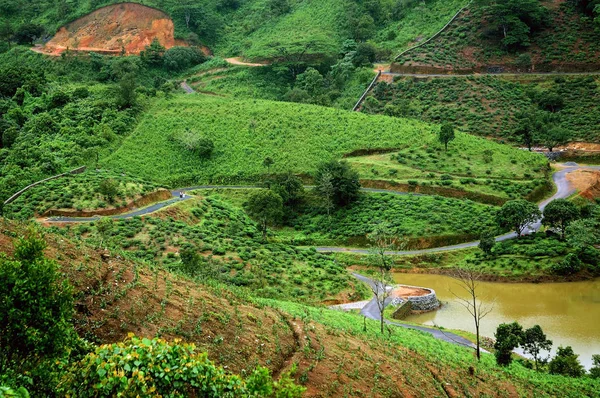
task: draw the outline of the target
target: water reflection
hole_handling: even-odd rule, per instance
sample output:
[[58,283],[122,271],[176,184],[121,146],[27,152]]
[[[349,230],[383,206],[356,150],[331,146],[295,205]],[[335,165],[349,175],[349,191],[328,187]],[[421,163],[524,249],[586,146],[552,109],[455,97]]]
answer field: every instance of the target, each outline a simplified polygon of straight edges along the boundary
[[[591,354],[600,354],[600,279],[592,281],[568,283],[540,284],[513,284],[482,282],[479,289],[481,297],[486,303],[493,304],[493,310],[481,323],[482,334],[492,338],[498,323],[517,321],[527,328],[538,323],[553,342],[553,352],[560,345],[571,345],[586,368],[591,367]],[[444,304],[440,310],[432,313],[410,316],[407,320],[428,325],[435,325],[474,332],[473,320],[464,308],[458,302],[453,292],[465,297],[465,293],[454,279],[446,276],[414,274],[395,274],[394,278],[398,283],[428,287],[436,290],[438,297]]]

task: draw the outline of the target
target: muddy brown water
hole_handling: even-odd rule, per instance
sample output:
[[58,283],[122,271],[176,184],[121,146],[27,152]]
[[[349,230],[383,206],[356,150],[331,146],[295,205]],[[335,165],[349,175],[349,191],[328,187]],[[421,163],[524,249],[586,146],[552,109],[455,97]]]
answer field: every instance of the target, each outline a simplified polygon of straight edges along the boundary
[[[591,354],[600,354],[600,279],[590,281],[561,283],[547,283],[541,284],[480,282],[479,289],[481,298],[487,304],[493,305],[493,311],[481,321],[481,335],[493,337],[496,328],[500,323],[517,321],[525,327],[530,327],[538,323],[553,342],[553,354],[559,345],[570,345],[579,356],[582,363],[588,369],[592,366]],[[454,279],[447,276],[427,274],[410,274],[398,273],[393,275],[396,282],[408,285],[426,287],[434,289],[443,306],[435,312],[409,316],[407,321],[475,332],[472,318],[454,295],[454,293],[466,298],[466,294]]]

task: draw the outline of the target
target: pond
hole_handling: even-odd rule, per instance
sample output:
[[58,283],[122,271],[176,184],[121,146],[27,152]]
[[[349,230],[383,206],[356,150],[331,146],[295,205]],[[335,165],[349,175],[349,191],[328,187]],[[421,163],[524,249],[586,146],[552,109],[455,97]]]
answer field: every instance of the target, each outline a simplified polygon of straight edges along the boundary
[[[479,294],[484,302],[493,306],[493,311],[481,321],[481,335],[493,337],[496,327],[501,323],[516,321],[526,328],[539,324],[547,335],[553,342],[553,354],[559,345],[570,345],[580,357],[581,362],[587,368],[591,368],[591,354],[600,354],[600,280],[566,283],[555,283],[533,284],[480,282]],[[427,274],[410,274],[394,273],[394,279],[397,283],[431,288],[435,290],[439,300],[443,303],[442,308],[434,312],[418,315],[411,315],[405,320],[426,325],[434,325],[474,332],[473,319],[453,294],[466,298],[466,293],[455,280],[447,276]]]

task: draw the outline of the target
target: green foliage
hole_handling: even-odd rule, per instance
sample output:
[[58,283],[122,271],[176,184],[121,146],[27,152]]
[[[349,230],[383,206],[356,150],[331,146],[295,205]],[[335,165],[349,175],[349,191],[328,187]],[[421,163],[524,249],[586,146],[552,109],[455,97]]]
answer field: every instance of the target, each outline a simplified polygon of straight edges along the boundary
[[590,367],[590,375],[592,378],[599,379],[600,377],[600,354],[593,354],[592,357],[593,365],[591,369]]
[[570,346],[564,347],[560,346],[554,358],[549,363],[548,368],[550,374],[562,375],[572,377],[580,377],[586,372],[578,359],[578,355],[574,353]]
[[3,297],[0,307],[0,371],[6,371],[9,367],[22,372],[46,359],[64,355],[71,345],[74,337],[72,326],[70,322],[73,311],[73,299],[71,289],[66,281],[62,281],[55,262],[44,258],[43,251],[46,245],[42,237],[34,230],[29,230],[28,236],[19,238],[16,244],[13,259],[4,255],[0,257],[0,275],[3,282],[0,286],[0,293]]
[[575,253],[570,253],[560,262],[555,264],[552,269],[554,273],[561,275],[565,275],[566,276],[578,273],[582,267],[582,263],[577,254]]
[[175,46],[165,51],[164,56],[164,64],[167,69],[173,71],[181,71],[202,63],[207,59],[204,55],[198,48],[192,47],[183,47]]
[[138,338],[130,334],[129,339],[122,343],[101,346],[73,365],[61,384],[61,394],[83,397],[139,396],[160,395],[166,397],[186,397],[191,395],[206,397],[234,397],[271,396],[300,397],[305,389],[289,381],[289,374],[283,376],[280,382],[273,381],[267,369],[258,367],[244,379],[240,376],[227,374],[223,368],[215,365],[208,358],[206,352],[199,352],[193,344],[185,344],[178,341],[171,343],[158,339]]
[[520,237],[527,225],[534,223],[542,216],[536,204],[530,202],[525,200],[520,199],[511,201],[504,204],[498,213],[496,217],[498,224],[501,228],[512,228]]
[[315,174],[315,192],[326,200],[331,201],[336,205],[342,207],[347,206],[359,198],[360,185],[358,173],[352,169],[348,162],[344,161],[337,161],[333,160],[319,165]]
[[530,355],[534,358],[535,368],[537,370],[540,362],[546,362],[540,355],[542,351],[549,351],[552,345],[552,341],[548,339],[539,325],[534,325],[534,326],[524,331],[521,345],[525,353]]
[[502,38],[502,43],[507,47],[526,47],[530,45],[529,33],[542,27],[548,18],[548,10],[542,6],[538,0],[506,0],[504,1],[491,1],[490,5],[487,9],[491,22]]
[[494,345],[496,361],[500,366],[507,366],[511,364],[512,360],[512,351],[522,343],[523,337],[523,329],[521,325],[516,322],[508,324],[504,323],[499,325],[494,335],[496,339]]
[[98,188],[98,192],[106,198],[110,203],[114,202],[115,197],[119,195],[119,184],[116,180],[112,179],[105,179],[100,182]]
[[386,221],[393,236],[414,238],[416,244],[420,238],[427,242],[431,237],[433,245],[449,244],[447,239],[454,239],[452,243],[463,242],[477,238],[481,232],[495,227],[494,217],[497,211],[494,207],[482,205],[467,201],[436,196],[424,196],[381,194],[363,194],[357,201],[348,207],[336,210],[330,217],[324,216],[320,202],[299,210],[301,214],[292,223],[294,230],[303,234],[313,244],[365,245],[367,235],[381,222]]
[[440,143],[444,144],[446,150],[447,152],[449,142],[455,139],[454,127],[450,124],[443,124],[440,129],[438,138],[440,142]]
[[21,387],[15,390],[12,389],[8,387],[0,386],[0,398],[29,398],[30,396],[28,392],[25,388]]
[[496,244],[495,235],[492,230],[488,230],[483,232],[482,232],[480,236],[480,241],[478,247],[488,256],[490,256],[494,247]]
[[[122,170],[137,176],[144,177],[173,186],[183,186],[195,183],[233,183],[262,181],[265,170],[262,164],[267,155],[275,161],[269,172],[292,172],[296,174],[312,174],[324,159],[341,158],[345,154],[358,150],[372,148],[376,141],[378,147],[403,149],[403,153],[412,150],[425,153],[425,146],[437,145],[437,136],[429,125],[413,120],[365,115],[316,106],[256,100],[236,100],[206,96],[181,96],[169,101],[158,101],[120,148],[101,162],[104,167]],[[537,176],[543,176],[543,170],[547,161],[540,155],[529,153],[457,132],[454,144],[456,151],[471,159],[469,163],[474,175],[486,176],[485,170],[490,168],[482,162],[481,152],[486,149],[494,151],[495,170],[491,175],[507,178],[525,169],[538,169]],[[170,138],[172,132],[185,130],[202,131],[203,136],[212,140],[218,150],[209,160],[194,159],[181,150],[179,144]],[[419,170],[452,171],[465,175],[465,167],[458,162],[434,161],[428,158],[411,161],[412,172]]]
[[[452,121],[456,128],[475,135],[492,136],[522,142],[528,146],[539,141],[545,141],[550,129],[556,127],[563,128],[552,133],[558,133],[559,145],[565,139],[588,141],[595,141],[598,136],[597,126],[600,120],[596,115],[600,93],[597,79],[593,77],[566,77],[561,79],[545,78],[518,78],[487,76],[453,76],[443,78],[425,79],[397,78],[393,84],[379,83],[371,94],[379,100],[380,105],[368,112],[400,117],[415,117],[431,122]],[[542,110],[544,114],[554,110],[555,121],[548,126],[538,126],[537,119]],[[560,102],[556,102],[556,96],[551,93],[560,93]],[[554,139],[548,140],[548,144],[556,146]],[[485,117],[489,112],[493,112],[494,118]]]
[[579,210],[573,203],[565,199],[558,199],[550,202],[543,210],[543,218],[542,223],[555,229],[558,230],[564,240],[566,229],[570,223],[578,219],[579,217]]
[[41,215],[51,209],[96,210],[107,206],[106,197],[100,191],[100,185],[106,181],[116,181],[116,193],[113,197],[114,201],[114,206],[119,207],[124,203],[154,191],[158,188],[152,183],[143,180],[104,170],[93,170],[89,170],[80,174],[70,175],[43,183],[26,191],[12,203],[5,207],[5,216],[16,219],[27,219],[37,215]]
[[278,194],[270,190],[259,190],[259,191],[251,195],[244,207],[249,216],[253,219],[260,225],[264,239],[266,238],[267,226],[275,224],[280,221],[283,215],[283,200]]
[[290,172],[276,175],[268,179],[266,183],[270,189],[281,197],[284,205],[287,206],[294,206],[300,204],[304,197],[304,187],[301,179]]

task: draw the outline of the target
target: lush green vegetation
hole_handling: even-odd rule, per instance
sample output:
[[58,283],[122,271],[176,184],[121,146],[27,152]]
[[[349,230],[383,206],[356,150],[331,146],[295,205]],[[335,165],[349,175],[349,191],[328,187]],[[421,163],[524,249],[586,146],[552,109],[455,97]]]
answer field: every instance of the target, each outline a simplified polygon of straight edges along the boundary
[[[260,101],[235,101],[207,96],[187,97],[179,96],[172,100],[159,100],[134,132],[114,154],[101,161],[105,166],[170,185],[181,185],[195,183],[233,183],[258,181],[267,171],[263,164],[265,157],[271,157],[274,161],[272,172],[291,171],[298,174],[315,172],[318,163],[326,159],[337,158],[354,151],[380,148],[402,148],[406,150],[433,151],[440,146],[433,126],[415,121],[378,116],[368,116],[316,106]],[[477,173],[504,178],[527,178],[543,176],[545,161],[542,157],[458,132],[449,152],[457,159],[471,156],[472,164]],[[169,134],[186,129],[209,138],[216,144],[211,159],[199,159],[169,140]],[[458,162],[440,162],[436,157],[423,159],[414,159],[415,168],[437,172],[443,166],[455,170],[464,167],[464,175],[468,178],[468,170]],[[487,149],[493,152],[494,168],[485,165],[483,153]]]
[[[600,35],[593,20],[584,12],[578,10],[573,1],[561,1],[557,6],[541,3],[547,10],[535,18],[511,18],[506,26],[513,24],[513,34],[503,35],[503,18],[510,18],[509,14],[499,18],[491,17],[496,12],[482,5],[483,1],[474,3],[452,25],[435,40],[418,49],[408,53],[398,60],[398,64],[435,66],[440,68],[465,69],[482,68],[485,72],[487,65],[500,65],[503,70],[540,71],[547,71],[559,68],[567,71],[590,70],[589,66],[597,65],[599,60],[595,45],[600,39]],[[503,2],[502,5],[513,4],[520,12],[525,10],[522,2]],[[522,28],[523,21],[536,26],[533,30]],[[536,9],[536,1],[527,1]]]
[[[187,201],[159,212],[156,217],[136,218],[115,221],[101,230],[98,221],[91,226],[81,225],[73,228],[73,233],[109,247],[125,249],[135,258],[156,262],[164,265],[172,271],[179,271],[198,279],[213,278],[232,285],[251,287],[256,296],[315,303],[336,299],[343,296],[357,298],[364,297],[365,289],[354,289],[355,282],[343,267],[313,249],[302,249],[284,244],[263,242],[261,230],[242,210],[216,198]],[[182,263],[182,250],[190,250],[201,255]]]
[[[496,208],[463,200],[432,196],[401,195],[370,193],[364,193],[352,205],[335,210],[328,215],[322,201],[312,193],[308,193],[303,203],[294,207],[278,227],[271,229],[273,233],[272,240],[301,245],[328,246],[369,246],[367,235],[373,232],[376,226],[384,222],[389,226],[390,233],[399,238],[406,238],[405,246],[398,249],[425,248],[476,240],[482,231],[497,228],[495,220]],[[237,206],[242,206],[250,194],[250,190],[198,190],[195,194],[221,198]]]
[[[392,116],[421,118],[427,121],[438,123],[451,120],[463,131],[476,135],[497,137],[512,141],[521,141],[518,131],[520,126],[520,113],[524,111],[531,118],[537,109],[554,111],[558,121],[557,125],[571,131],[572,140],[589,141],[596,141],[600,134],[598,105],[598,78],[593,76],[583,77],[530,78],[522,77],[518,79],[488,76],[478,77],[463,77],[458,76],[449,78],[427,79],[399,78],[392,84],[380,83],[373,91],[371,100],[367,101],[363,110],[368,113],[380,113]],[[555,107],[551,109],[549,101],[556,97],[555,92],[560,96]],[[540,144],[534,140],[533,145]]]
[[[38,185],[26,191],[13,202],[4,207],[4,214],[9,217],[20,219],[28,219],[36,215],[40,215],[50,209],[61,209],[92,210],[115,207],[124,207],[129,201],[154,191],[158,188],[155,184],[136,178],[101,170],[89,171],[85,173],[67,176]],[[104,185],[115,184],[113,193],[106,189]]]
[[[215,49],[219,55],[237,55],[258,59],[277,59],[294,62],[300,58],[312,59],[336,56],[344,39],[371,40],[379,46],[381,60],[404,48],[411,42],[431,35],[445,23],[465,2],[461,0],[444,1],[434,0],[423,1],[407,0],[379,0],[367,2],[352,0],[305,1],[293,0],[252,0],[204,2],[165,0],[143,0],[138,3],[158,8],[168,13],[174,20],[177,37],[202,42]],[[113,0],[44,1],[36,3],[21,3],[16,0],[7,0],[2,3],[0,10],[0,23],[11,22],[13,30],[20,30],[28,23],[40,24],[50,36],[62,25],[105,5],[117,3]]]
[[152,97],[165,95],[173,89],[173,85],[167,82],[168,71],[150,65],[138,58],[92,56],[88,57],[67,56],[57,59],[44,57],[20,46],[0,55],[0,130],[1,140],[0,196],[3,200],[30,183],[87,164],[95,168],[99,157],[118,146],[124,137],[135,127],[138,117]]

